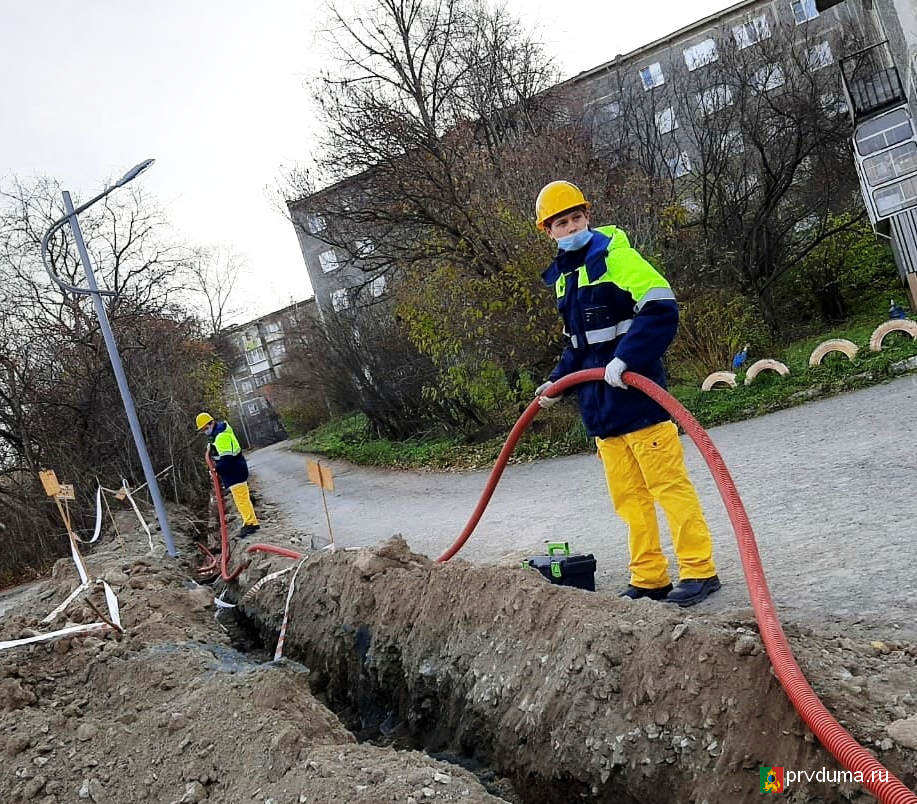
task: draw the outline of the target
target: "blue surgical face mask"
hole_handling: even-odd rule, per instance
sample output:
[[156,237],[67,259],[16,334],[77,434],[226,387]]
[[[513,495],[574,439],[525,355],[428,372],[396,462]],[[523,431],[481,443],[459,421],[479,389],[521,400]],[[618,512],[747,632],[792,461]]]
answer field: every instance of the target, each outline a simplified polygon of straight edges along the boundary
[[588,227],[573,234],[556,239],[557,245],[559,249],[569,252],[577,250],[585,246],[589,241],[594,233]]

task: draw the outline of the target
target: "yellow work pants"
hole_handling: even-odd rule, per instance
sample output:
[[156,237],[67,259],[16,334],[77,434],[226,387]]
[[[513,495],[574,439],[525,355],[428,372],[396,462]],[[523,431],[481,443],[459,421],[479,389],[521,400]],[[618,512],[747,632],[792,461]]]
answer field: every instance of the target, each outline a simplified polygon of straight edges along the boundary
[[702,579],[716,575],[716,569],[712,557],[712,539],[695,489],[688,476],[682,447],[675,424],[669,420],[626,435],[595,440],[602,461],[612,502],[618,514],[627,524],[630,558],[631,585],[643,588],[659,588],[669,584],[668,560],[662,551],[655,502],[659,504],[666,517],[679,567],[679,579]]
[[243,482],[230,487],[235,505],[242,519],[243,525],[258,525],[259,523],[254,511],[247,482]]

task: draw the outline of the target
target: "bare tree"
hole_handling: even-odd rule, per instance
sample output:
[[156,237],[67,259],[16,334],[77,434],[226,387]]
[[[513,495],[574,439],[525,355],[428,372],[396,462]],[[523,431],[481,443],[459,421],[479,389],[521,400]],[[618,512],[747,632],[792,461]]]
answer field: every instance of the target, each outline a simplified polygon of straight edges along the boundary
[[[516,181],[501,165],[509,142],[521,143],[552,117],[552,102],[548,90],[556,75],[540,49],[506,13],[469,0],[376,0],[362,4],[358,14],[346,15],[332,4],[326,36],[332,67],[312,84],[326,134],[318,161],[318,179],[333,189],[321,194],[315,180],[289,188],[291,198],[309,197],[330,225],[320,236],[376,273],[445,257],[483,276],[499,272],[507,258],[489,232],[496,202],[524,203],[526,213],[539,184],[526,186],[524,194],[492,193],[496,181]],[[475,183],[487,172],[494,178],[485,187]]]
[[695,232],[693,248],[684,237],[667,255],[667,267],[672,273],[713,285],[729,285],[755,297],[766,320],[777,331],[785,324],[773,298],[777,282],[818,245],[857,218],[832,218],[830,213],[856,206],[856,177],[849,156],[849,122],[838,110],[838,81],[830,43],[795,31],[765,28],[724,29],[691,70],[676,71],[663,85],[647,90],[634,78],[620,75],[617,92],[619,117],[605,127],[602,155],[622,167],[636,167],[668,188],[667,205],[680,204],[684,211],[682,227]]
[[470,400],[430,399],[428,393],[436,387],[436,371],[430,360],[413,347],[403,334],[395,318],[376,307],[355,305],[336,317],[310,323],[298,333],[297,343],[289,354],[288,369],[278,380],[277,385],[282,394],[299,396],[299,407],[315,409],[320,397],[336,415],[357,410],[365,415],[373,434],[392,439],[407,439],[425,432],[440,432],[455,428],[476,416]]
[[194,291],[194,296],[201,301],[206,315],[207,328],[210,334],[220,332],[230,318],[234,317],[237,312],[229,302],[240,274],[247,268],[247,258],[227,245],[218,245],[200,251],[192,260],[189,269]]
[[[46,274],[40,259],[40,239],[52,221],[62,216],[58,186],[44,178],[25,183],[14,179],[0,191],[0,516],[16,539],[0,558],[0,572],[45,564],[63,542],[50,536],[62,532],[38,483],[37,468],[49,467],[77,488],[76,527],[84,526],[92,513],[91,501],[97,481],[115,487],[125,478],[140,486],[142,471],[107,352],[91,303],[86,297],[61,293]],[[177,307],[188,250],[172,241],[166,221],[151,203],[125,191],[122,198],[81,214],[81,225],[100,284],[119,291],[107,304],[108,313],[154,467],[173,467],[162,488],[174,498],[189,502],[201,494],[203,474],[189,421],[216,369],[196,323]],[[73,285],[86,285],[81,264],[65,231],[51,242],[54,269]]]

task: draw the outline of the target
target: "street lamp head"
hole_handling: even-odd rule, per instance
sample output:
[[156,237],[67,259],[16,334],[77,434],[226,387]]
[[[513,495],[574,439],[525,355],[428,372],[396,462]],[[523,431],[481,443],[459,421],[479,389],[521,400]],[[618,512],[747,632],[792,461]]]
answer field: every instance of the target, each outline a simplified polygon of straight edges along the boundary
[[116,183],[112,189],[121,187],[127,184],[152,165],[155,160],[151,158],[143,161],[132,168]]

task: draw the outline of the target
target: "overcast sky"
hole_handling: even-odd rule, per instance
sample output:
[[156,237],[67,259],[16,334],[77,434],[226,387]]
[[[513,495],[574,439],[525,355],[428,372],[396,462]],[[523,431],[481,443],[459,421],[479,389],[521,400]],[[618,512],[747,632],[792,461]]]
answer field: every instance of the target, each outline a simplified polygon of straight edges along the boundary
[[[153,156],[157,164],[136,180],[165,206],[171,222],[192,243],[228,246],[248,259],[249,269],[238,290],[244,321],[312,295],[293,226],[272,208],[268,196],[284,166],[308,161],[314,126],[303,81],[316,69],[313,34],[322,16],[318,0],[0,0],[0,76],[0,177],[48,175],[85,200],[136,163]],[[563,2],[556,0],[505,0],[506,7],[538,31],[550,55],[557,59],[566,77],[588,69],[734,4],[720,0],[655,0],[649,3]]]

